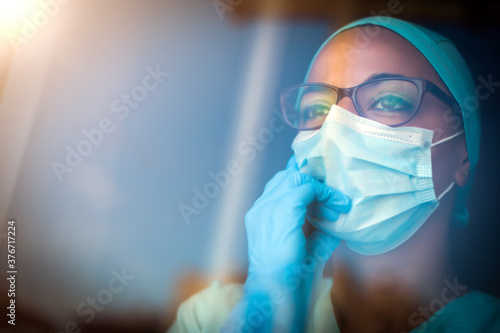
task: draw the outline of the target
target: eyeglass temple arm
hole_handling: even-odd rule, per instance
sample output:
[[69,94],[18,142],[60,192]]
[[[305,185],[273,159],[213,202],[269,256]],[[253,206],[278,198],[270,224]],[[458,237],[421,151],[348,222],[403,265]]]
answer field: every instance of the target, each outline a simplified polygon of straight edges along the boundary
[[455,109],[455,108],[459,106],[457,102],[438,87],[433,83],[429,81],[426,81],[426,90],[430,92],[438,98],[449,106]]

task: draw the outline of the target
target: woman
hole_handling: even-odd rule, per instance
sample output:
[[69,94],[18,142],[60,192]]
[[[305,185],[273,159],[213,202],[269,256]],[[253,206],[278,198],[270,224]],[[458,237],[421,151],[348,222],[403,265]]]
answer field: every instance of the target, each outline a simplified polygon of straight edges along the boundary
[[[500,301],[482,292],[470,290],[460,283],[450,266],[448,233],[453,223],[467,223],[465,201],[479,153],[479,108],[474,102],[474,81],[462,57],[447,39],[422,27],[392,18],[372,17],[354,22],[333,34],[317,52],[306,76],[306,83],[284,90],[281,95],[282,110],[287,122],[300,131],[292,145],[294,153],[285,170],[277,174],[266,186],[264,192],[245,217],[249,250],[249,274],[244,286],[214,284],[183,304],[171,332],[264,332],[500,332]],[[333,264],[333,279],[322,279],[323,267],[331,255]],[[302,228],[310,223],[315,231],[305,236]]]

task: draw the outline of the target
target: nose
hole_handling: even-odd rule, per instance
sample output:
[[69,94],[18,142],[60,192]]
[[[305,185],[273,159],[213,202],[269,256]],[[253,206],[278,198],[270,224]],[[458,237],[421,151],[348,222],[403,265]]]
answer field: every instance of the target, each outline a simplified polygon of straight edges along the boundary
[[351,97],[345,96],[338,101],[337,105],[345,109],[354,114],[359,115],[358,113]]

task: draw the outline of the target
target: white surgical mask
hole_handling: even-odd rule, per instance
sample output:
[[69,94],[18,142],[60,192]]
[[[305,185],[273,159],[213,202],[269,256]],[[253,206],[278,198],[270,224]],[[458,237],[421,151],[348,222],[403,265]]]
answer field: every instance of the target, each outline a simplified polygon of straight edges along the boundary
[[352,205],[350,212],[340,215],[337,221],[318,220],[313,218],[310,222],[317,228],[346,241],[348,247],[359,254],[374,255],[385,253],[399,246],[414,234],[423,224],[437,207],[441,198],[453,188],[454,182],[436,198],[432,177],[431,148],[463,133],[463,131],[432,144],[433,130],[414,127],[390,127],[351,113],[337,105],[333,105],[320,130],[299,132],[292,145],[300,171],[310,175],[332,187],[341,191],[351,199]]

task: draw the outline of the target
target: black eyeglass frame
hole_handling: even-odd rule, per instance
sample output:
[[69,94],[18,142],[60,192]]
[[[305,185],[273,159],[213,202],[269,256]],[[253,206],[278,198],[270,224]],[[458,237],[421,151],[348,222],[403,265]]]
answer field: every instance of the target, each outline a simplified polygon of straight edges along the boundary
[[398,80],[412,82],[417,86],[418,92],[417,106],[408,120],[389,126],[393,127],[397,127],[405,124],[409,122],[418,114],[424,94],[427,92],[431,93],[451,108],[456,112],[460,111],[460,107],[456,100],[451,97],[431,81],[425,79],[408,77],[386,77],[366,81],[353,87],[345,88],[340,88],[330,85],[322,83],[305,83],[292,86],[279,91],[280,99],[280,108],[286,122],[293,128],[300,130],[314,130],[320,128],[323,124],[309,128],[296,128],[288,118],[285,109],[285,94],[291,90],[303,87],[311,87],[318,86],[329,88],[336,92],[337,96],[336,105],[343,97],[348,97],[352,100],[358,114],[363,117],[367,118],[358,104],[356,94],[359,88],[371,83],[381,81]]

